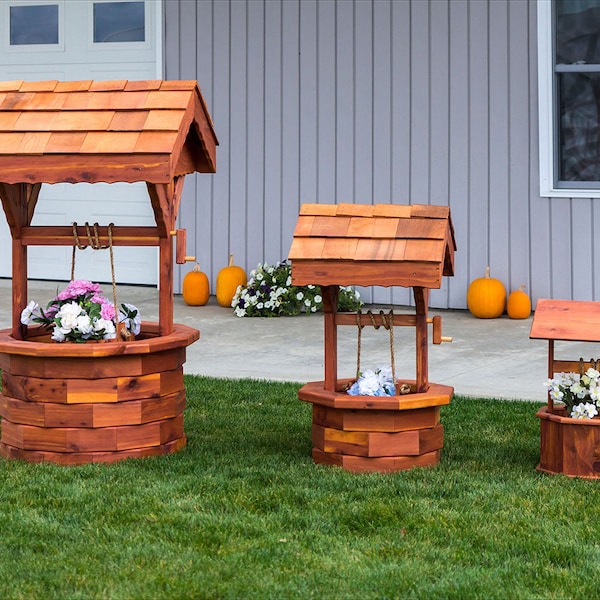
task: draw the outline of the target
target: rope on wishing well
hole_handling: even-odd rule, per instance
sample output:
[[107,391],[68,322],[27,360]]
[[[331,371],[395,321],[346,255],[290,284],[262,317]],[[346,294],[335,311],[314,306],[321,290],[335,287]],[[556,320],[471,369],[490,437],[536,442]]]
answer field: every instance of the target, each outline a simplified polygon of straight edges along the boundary
[[[367,313],[370,319],[372,326],[377,330],[382,326],[389,331],[389,332],[392,378],[396,387],[397,387],[395,372],[395,350],[394,343],[393,320],[393,311],[391,308],[386,318],[386,316],[382,310],[379,311],[380,323],[378,323],[372,311],[368,310]],[[361,347],[362,341],[362,330],[364,326],[361,322],[362,311],[359,309],[356,314],[357,320],[357,358],[356,379],[360,376]]]
[[94,223],[93,228],[93,236],[88,222],[85,223],[86,233],[88,240],[88,244],[81,244],[77,231],[77,223],[73,221],[73,234],[75,242],[73,248],[72,259],[71,280],[74,280],[76,248],[82,250],[89,246],[96,250],[109,248],[114,309],[115,311],[116,333],[117,339],[128,340],[132,334],[127,328],[119,328],[119,322],[118,318],[119,312],[117,297],[115,270],[113,248],[113,230],[114,224],[110,223],[107,228],[108,236],[108,246],[101,244],[98,229],[98,223]]
[[[595,370],[599,370],[600,364],[600,359],[598,359],[590,358],[589,363],[591,368]],[[579,365],[580,375],[584,375],[586,371],[585,364],[585,362],[583,358],[579,358]]]

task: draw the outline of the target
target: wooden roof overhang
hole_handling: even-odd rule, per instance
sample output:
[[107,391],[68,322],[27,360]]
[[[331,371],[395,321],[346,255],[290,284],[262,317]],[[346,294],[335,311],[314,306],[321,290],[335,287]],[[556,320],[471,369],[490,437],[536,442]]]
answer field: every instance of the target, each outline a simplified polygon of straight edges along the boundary
[[[300,286],[313,284],[321,286],[324,306],[325,348],[325,390],[335,391],[337,379],[337,325],[357,324],[357,317],[361,326],[369,324],[373,315],[336,314],[339,286],[400,286],[413,288],[416,315],[393,315],[392,325],[410,325],[416,328],[417,391],[422,392],[428,389],[427,333],[429,290],[440,288],[443,276],[452,276],[454,272],[455,235],[448,206],[418,205],[304,204],[301,208],[288,258],[292,265],[292,283]],[[434,338],[441,339],[441,320],[438,316],[438,332],[434,321]]]
[[289,255],[292,265],[292,277],[295,285],[327,285],[390,286],[440,288],[443,276],[454,275],[454,254],[456,247],[449,206],[413,205],[304,204],[301,208]]
[[[13,336],[20,337],[19,314],[25,304],[27,276],[26,247],[30,245],[73,245],[72,227],[31,226],[41,185],[47,183],[146,182],[157,227],[113,227],[112,238],[114,245],[146,246],[155,245],[160,247],[160,333],[168,333],[172,328],[172,239],[185,175],[193,172],[212,173],[216,171],[216,149],[218,142],[209,112],[196,81],[93,81],[87,80],[70,82],[47,81],[35,82],[13,81],[0,83],[0,197],[13,240]],[[106,243],[108,236],[106,226],[99,228],[101,242]],[[78,232],[80,239],[85,239],[85,232],[82,226]]]

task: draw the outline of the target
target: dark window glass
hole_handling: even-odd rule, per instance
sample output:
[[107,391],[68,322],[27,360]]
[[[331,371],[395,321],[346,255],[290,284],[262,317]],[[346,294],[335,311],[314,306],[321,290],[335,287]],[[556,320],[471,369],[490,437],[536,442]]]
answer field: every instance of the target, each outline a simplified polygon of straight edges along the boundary
[[95,3],[93,9],[93,30],[94,42],[99,43],[122,42],[137,42],[145,40],[145,29],[144,2],[108,2],[106,3]]
[[555,0],[555,83],[557,107],[558,181],[600,182],[600,0]]
[[59,39],[58,12],[58,5],[33,5],[29,6],[10,6],[10,45],[58,44]]

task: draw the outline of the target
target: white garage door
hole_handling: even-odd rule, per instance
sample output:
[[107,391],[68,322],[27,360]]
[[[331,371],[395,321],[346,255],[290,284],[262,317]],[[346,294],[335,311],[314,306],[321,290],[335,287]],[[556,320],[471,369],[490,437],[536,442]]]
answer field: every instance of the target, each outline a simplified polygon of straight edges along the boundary
[[[110,0],[0,0],[0,28],[2,35],[0,62],[0,80],[49,80],[70,81],[74,80],[161,79],[161,0],[130,1]],[[155,225],[145,184],[135,184],[69,184],[43,185],[34,218],[33,224],[69,225],[73,222],[106,225],[111,222],[120,225]],[[116,279],[121,283],[156,284],[158,280],[157,248],[115,248]],[[62,247],[29,247],[29,277],[33,279],[69,279],[71,271],[71,249]],[[101,282],[111,281],[109,252],[87,249],[77,252],[75,277]],[[4,213],[0,210],[0,277],[11,277],[11,239]]]

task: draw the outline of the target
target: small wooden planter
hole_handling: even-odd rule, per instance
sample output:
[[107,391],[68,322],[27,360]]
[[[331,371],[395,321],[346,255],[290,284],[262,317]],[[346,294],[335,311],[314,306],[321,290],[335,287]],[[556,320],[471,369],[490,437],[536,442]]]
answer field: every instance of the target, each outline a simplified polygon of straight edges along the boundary
[[183,371],[187,346],[199,338],[199,331],[177,323],[171,335],[159,336],[158,324],[144,322],[140,337],[136,341],[80,344],[55,343],[48,340],[48,336],[34,334],[26,340],[14,340],[9,329],[0,331],[0,367],[2,371],[2,393],[0,397],[0,415],[2,419],[0,454],[5,457],[70,465],[98,462],[108,463],[130,458],[172,453],[185,447],[186,441],[183,425],[183,412],[186,402]]
[[540,450],[540,461],[537,467],[539,471],[551,474],[564,474],[571,477],[578,477],[590,479],[600,478],[600,419],[583,420],[567,417],[564,408],[555,407],[551,413],[546,405],[535,414],[540,420],[541,445]]
[[[546,473],[593,479],[600,478],[600,419],[583,420],[567,417],[565,407],[561,405],[555,406],[552,397],[548,393],[548,404],[540,409],[536,415],[540,420],[540,461],[536,469]],[[561,360],[555,358],[555,341],[600,342],[600,302],[540,299],[537,303],[530,333],[530,339],[548,339],[548,377],[553,378],[555,373],[566,372],[579,372],[592,366],[591,361]]]
[[336,465],[353,472],[374,471],[385,472],[402,470],[420,466],[432,466],[439,463],[444,431],[440,419],[440,406],[450,404],[454,388],[431,383],[428,392],[386,397],[352,396],[341,390],[353,380],[340,380],[340,391],[328,392],[324,387],[324,382],[311,382],[302,387],[298,395],[301,400],[313,403],[312,440],[314,446],[312,452],[313,460],[318,464]]

